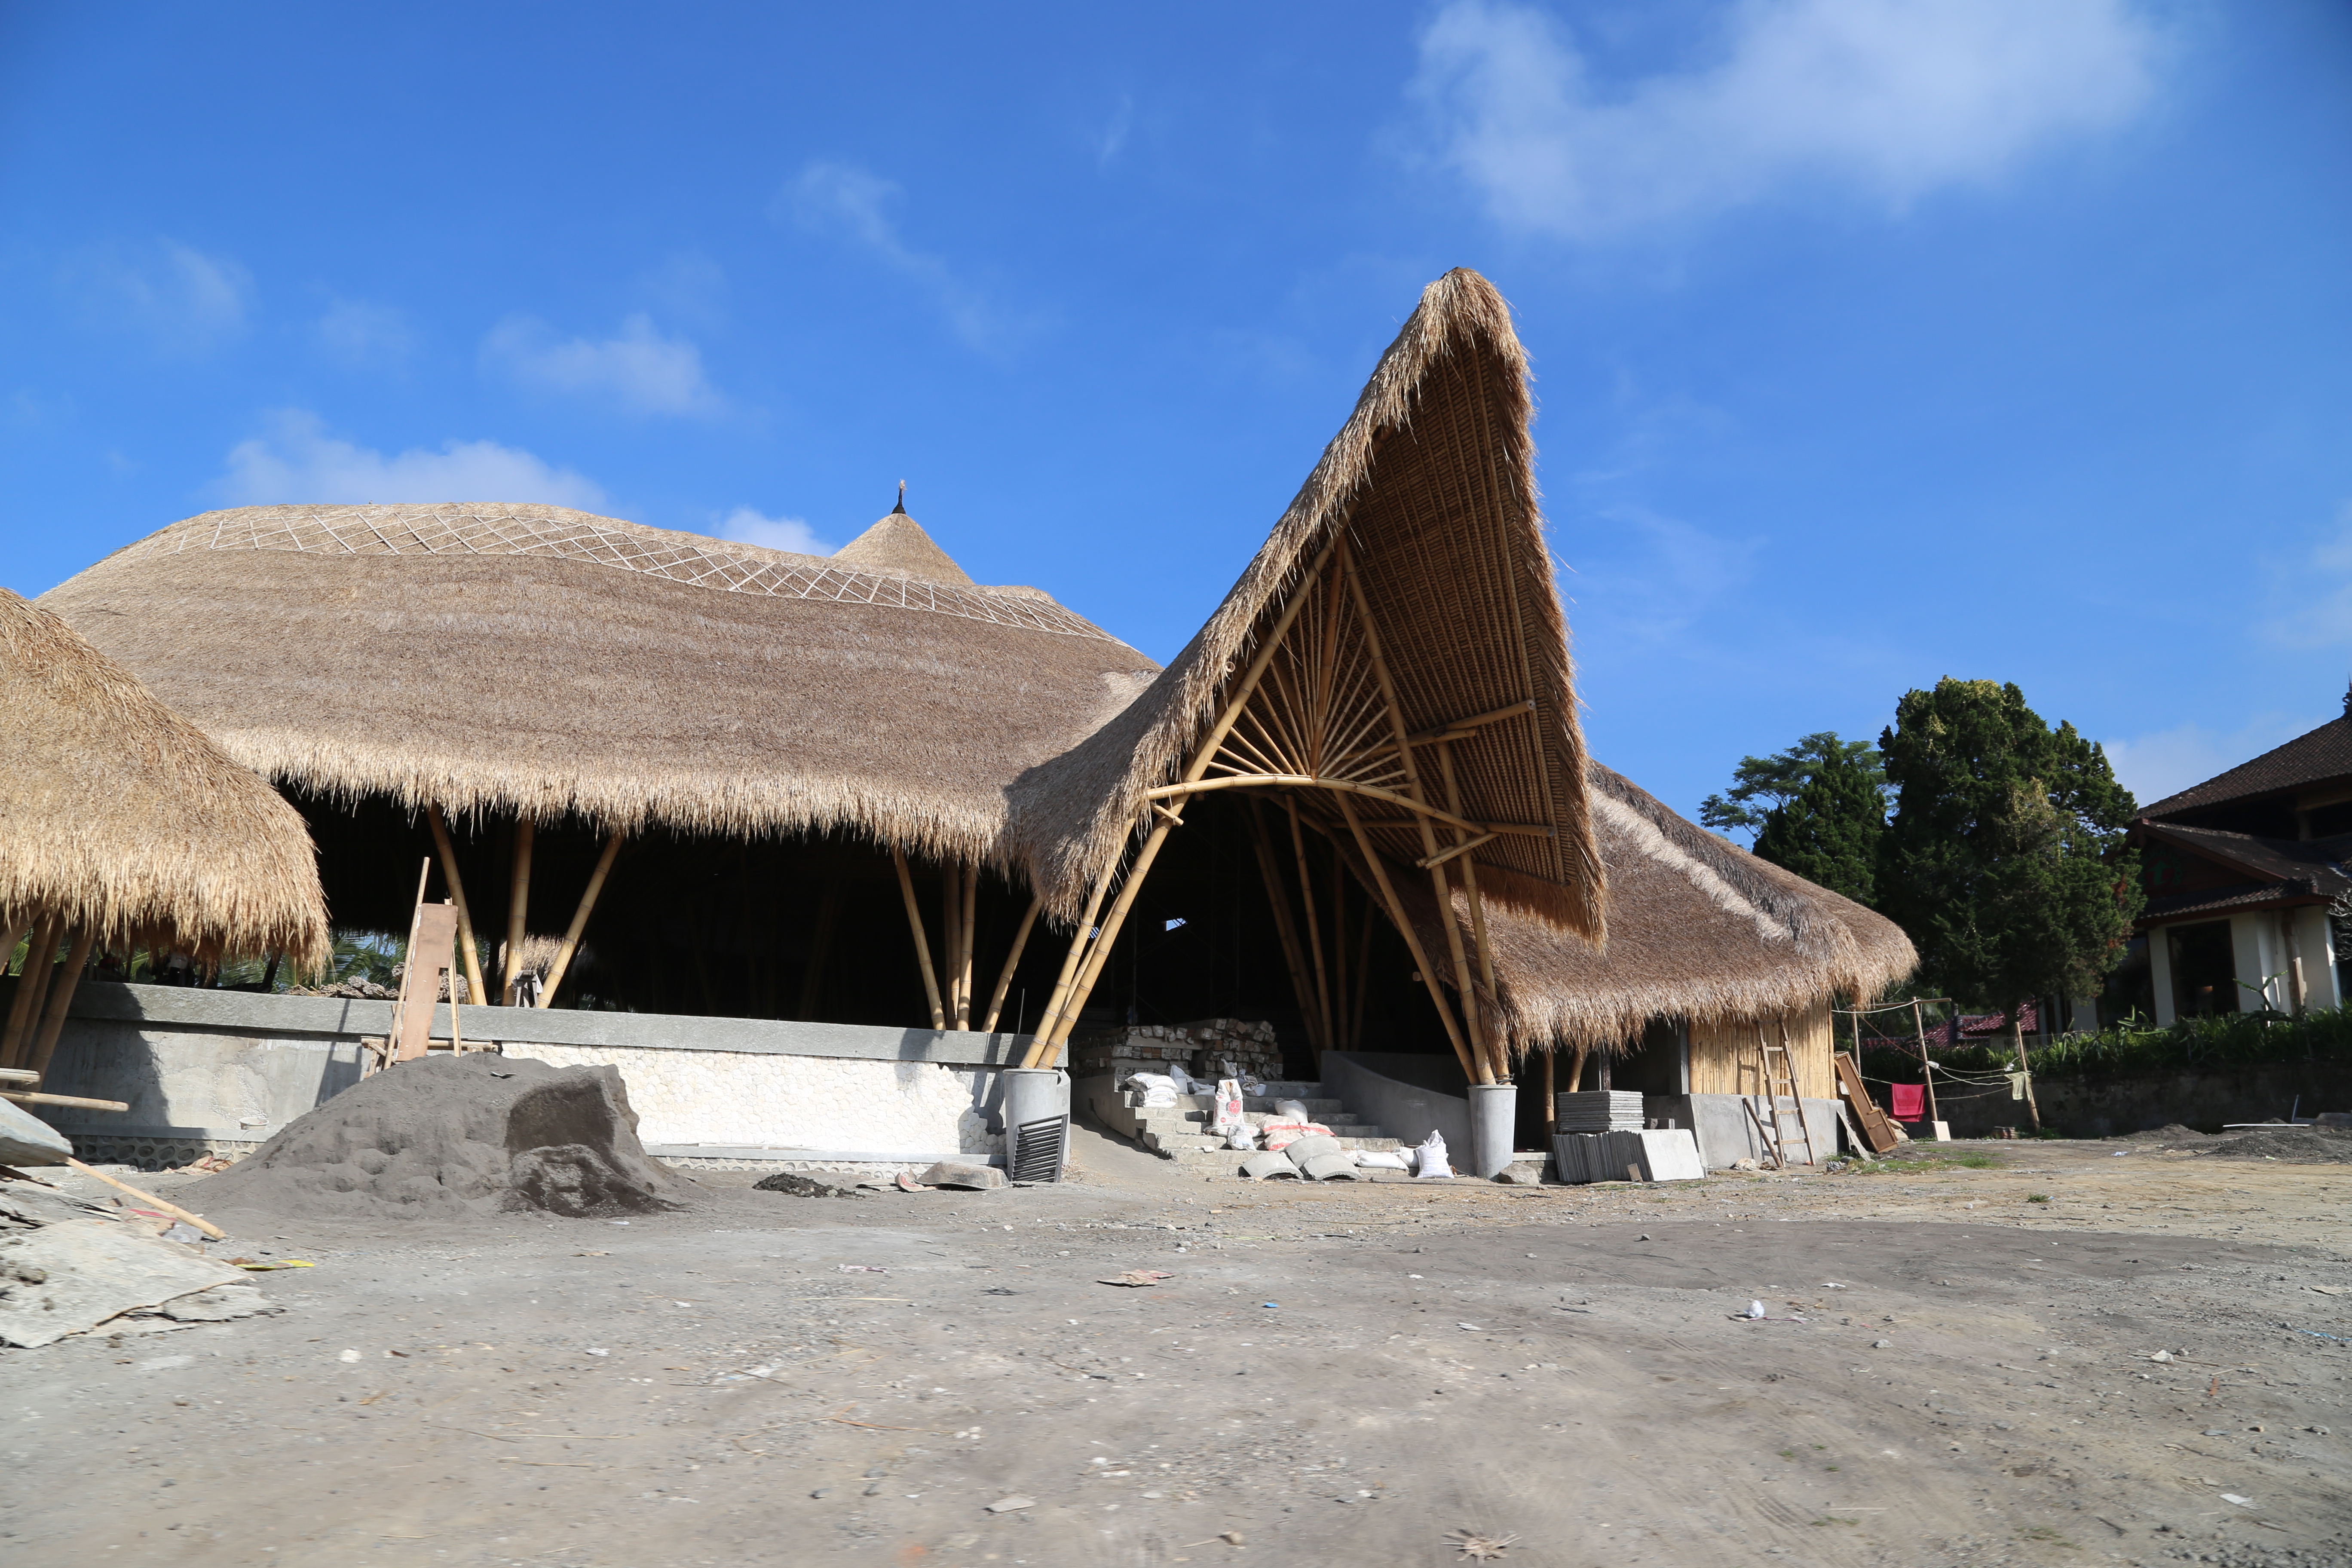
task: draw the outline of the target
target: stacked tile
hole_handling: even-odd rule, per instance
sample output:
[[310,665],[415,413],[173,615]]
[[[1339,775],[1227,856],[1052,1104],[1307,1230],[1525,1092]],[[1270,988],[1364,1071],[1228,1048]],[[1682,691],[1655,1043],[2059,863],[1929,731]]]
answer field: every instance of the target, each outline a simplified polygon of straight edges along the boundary
[[1639,1131],[1644,1126],[1643,1096],[1638,1091],[1599,1090],[1559,1093],[1556,1097],[1556,1132],[1562,1134]]
[[1651,1181],[1697,1179],[1705,1174],[1694,1135],[1688,1129],[1618,1131],[1603,1133],[1562,1133],[1553,1138],[1556,1179],[1570,1184],[1632,1180],[1629,1165],[1639,1172],[1639,1180]]

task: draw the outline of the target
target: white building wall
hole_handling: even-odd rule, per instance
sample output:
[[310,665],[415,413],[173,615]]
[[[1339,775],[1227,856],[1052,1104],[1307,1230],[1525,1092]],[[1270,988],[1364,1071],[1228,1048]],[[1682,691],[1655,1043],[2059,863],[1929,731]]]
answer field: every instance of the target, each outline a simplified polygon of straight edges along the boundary
[[2240,1012],[2259,1012],[2266,1004],[2283,1012],[2287,1011],[2284,973],[2285,970],[2276,913],[2270,910],[2232,916],[2230,921],[2234,965],[2240,984],[2236,987]]
[[2332,933],[2325,907],[2310,904],[2294,910],[2294,944],[2302,962],[2307,1005],[2312,1008],[2335,1008],[2344,1005],[2342,980],[2334,955]]

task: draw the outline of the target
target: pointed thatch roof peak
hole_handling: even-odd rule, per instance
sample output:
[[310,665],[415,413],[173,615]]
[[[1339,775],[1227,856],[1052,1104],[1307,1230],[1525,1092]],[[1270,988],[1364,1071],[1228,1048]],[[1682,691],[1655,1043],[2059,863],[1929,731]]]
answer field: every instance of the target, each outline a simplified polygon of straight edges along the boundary
[[974,582],[905,510],[905,484],[901,480],[897,504],[891,511],[836,552],[833,559],[867,567],[905,574],[915,578],[956,586],[975,586]]

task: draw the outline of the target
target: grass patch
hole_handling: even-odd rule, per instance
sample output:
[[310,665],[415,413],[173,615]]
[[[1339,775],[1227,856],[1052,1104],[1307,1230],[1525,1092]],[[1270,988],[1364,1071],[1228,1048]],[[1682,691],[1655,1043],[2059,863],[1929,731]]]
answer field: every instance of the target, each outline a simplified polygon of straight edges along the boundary
[[2052,1200],[2050,1195],[2042,1194],[2030,1194],[2025,1201],[2031,1204],[2049,1204]]
[[2019,1532],[2019,1539],[2056,1545],[2073,1550],[2081,1550],[2079,1545],[2050,1527],[2035,1526]]
[[1813,1526],[1843,1526],[1851,1527],[1857,1526],[1861,1521],[1857,1519],[1853,1519],[1825,1515],[1812,1521]]
[[1864,1164],[1857,1164],[1852,1173],[1858,1174],[1889,1174],[1948,1169],[1997,1169],[2002,1163],[1997,1155],[1976,1152],[1967,1152],[1948,1156],[1938,1155],[1912,1158],[1891,1156]]

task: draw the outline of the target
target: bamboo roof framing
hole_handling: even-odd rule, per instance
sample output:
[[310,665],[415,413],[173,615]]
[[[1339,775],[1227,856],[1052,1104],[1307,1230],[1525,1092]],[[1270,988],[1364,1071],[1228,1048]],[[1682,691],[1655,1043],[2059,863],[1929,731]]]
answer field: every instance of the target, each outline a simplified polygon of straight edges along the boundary
[[[1041,893],[1067,910],[1084,884],[1087,900],[1033,1057],[1042,1064],[1066,1040],[1145,874],[1192,797],[1227,789],[1286,792],[1289,815],[1355,840],[1386,909],[1410,944],[1458,1057],[1475,1082],[1506,1075],[1484,901],[1488,897],[1586,942],[1604,940],[1603,877],[1591,837],[1565,627],[1536,506],[1526,362],[1499,295],[1476,274],[1458,270],[1432,284],[1292,507],[1207,627],[1136,704],[1040,779],[1034,795],[1063,831],[1033,840],[1033,871]],[[1391,862],[1427,879],[1433,900],[1459,885],[1475,913],[1467,943],[1449,926],[1428,953],[1390,878]],[[1329,979],[1311,900],[1306,913],[1312,962],[1292,959],[1313,1036],[1330,1037]],[[1112,882],[1121,887],[1108,918],[1097,920]],[[1302,885],[1307,881],[1304,846],[1293,841]],[[1129,862],[1128,831],[1147,835]]]

